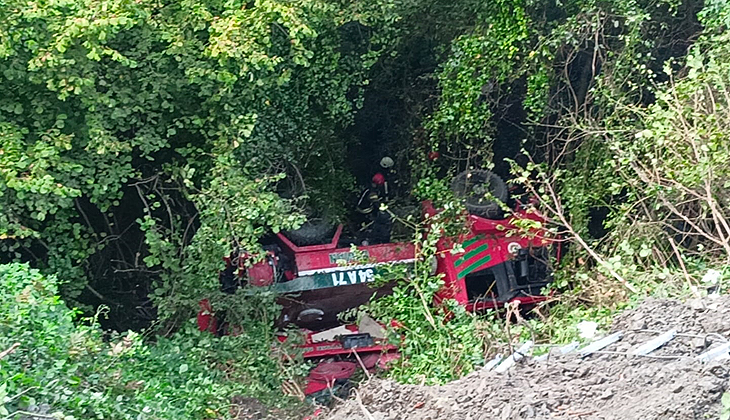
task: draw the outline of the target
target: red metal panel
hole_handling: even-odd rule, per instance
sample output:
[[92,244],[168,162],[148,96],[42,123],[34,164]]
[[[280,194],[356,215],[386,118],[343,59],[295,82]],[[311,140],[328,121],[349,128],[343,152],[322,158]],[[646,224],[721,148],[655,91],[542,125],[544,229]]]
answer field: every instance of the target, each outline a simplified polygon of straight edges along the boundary
[[[464,305],[470,310],[475,310],[475,304],[469,304],[464,275],[460,279],[458,275],[468,269],[470,274],[505,262],[514,258],[508,248],[511,243],[517,243],[521,248],[538,247],[548,244],[551,240],[545,237],[545,230],[531,229],[527,234],[521,233],[518,227],[514,223],[516,218],[527,219],[544,222],[543,218],[538,213],[521,211],[515,213],[515,217],[505,220],[492,220],[470,215],[467,221],[470,232],[455,239],[443,238],[438,242],[438,272],[444,275],[444,287],[437,295],[437,301],[449,298],[455,299],[459,304]],[[450,253],[455,244],[471,243],[463,252],[455,254]],[[476,310],[495,307],[493,302],[478,302]],[[433,207],[424,205],[424,212],[434,212]],[[463,257],[468,259],[460,264],[455,264]],[[473,266],[480,261],[484,261],[481,265]],[[531,298],[520,298],[523,302],[528,303],[525,299]],[[483,235],[485,239],[478,239],[479,235]],[[480,247],[487,248],[479,252]]]
[[437,244],[438,256],[437,273],[443,274],[444,286],[436,295],[437,301],[445,299],[454,299],[460,304],[465,306],[468,302],[468,296],[464,281],[458,281],[457,274],[454,264],[454,257],[450,251],[453,246],[453,241],[448,238],[441,238]]
[[248,270],[248,277],[251,285],[256,286],[267,286],[272,284],[274,280],[274,270],[272,266],[268,256],[264,260],[252,265]]
[[[411,243],[389,243],[386,244],[356,247],[358,250],[367,253],[368,263],[383,263],[406,260],[412,260],[415,256],[415,246]],[[338,267],[337,262],[333,263],[330,259],[330,254],[349,253],[351,248],[337,248],[339,249],[321,250],[310,252],[302,252],[295,254],[296,265],[299,272]]]
[[343,225],[339,224],[331,242],[330,243],[318,245],[300,246],[302,247],[296,245],[290,240],[281,232],[277,233],[278,239],[283,243],[285,247],[290,249],[294,253],[310,252],[314,252],[328,250],[332,250],[336,248],[343,230]]
[[199,305],[200,309],[197,315],[197,324],[200,331],[207,331],[215,334],[217,330],[217,321],[214,315],[212,307],[208,299],[204,299],[199,301]]
[[[518,220],[531,220],[545,224],[545,218],[535,211],[518,210],[510,218],[503,220],[492,220],[473,215],[468,216],[468,223],[470,230],[473,234],[491,234],[503,237],[507,237],[523,230],[516,225]],[[543,239],[549,239],[546,235],[548,231],[533,228],[528,230],[527,234]]]

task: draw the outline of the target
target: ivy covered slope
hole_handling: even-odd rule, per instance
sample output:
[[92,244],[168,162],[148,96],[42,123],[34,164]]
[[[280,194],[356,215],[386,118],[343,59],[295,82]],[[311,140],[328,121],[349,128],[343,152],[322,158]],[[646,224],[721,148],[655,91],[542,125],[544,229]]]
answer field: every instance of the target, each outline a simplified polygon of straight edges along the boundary
[[[135,419],[146,418],[165,419],[226,418],[235,417],[239,407],[231,403],[234,396],[253,395],[271,405],[296,404],[281,396],[280,387],[283,377],[275,359],[269,357],[271,341],[257,339],[256,334],[268,335],[271,326],[263,323],[251,324],[241,336],[214,339],[210,334],[199,332],[194,324],[186,324],[172,339],[160,338],[153,344],[145,343],[142,336],[131,332],[105,339],[93,318],[75,324],[75,315],[58,296],[58,282],[55,276],[45,276],[25,264],[0,265],[0,349],[13,349],[0,357],[0,415],[37,413],[43,416],[67,420],[100,418],[113,419]],[[284,418],[289,417],[283,410],[279,415]]]
[[[394,294],[367,308],[382,320],[403,319],[404,356],[390,373],[400,381],[419,383],[452,381],[485,362],[482,357],[509,341],[513,347],[529,338],[540,343],[566,343],[579,338],[576,323],[593,319],[604,326],[614,312],[649,296],[698,297],[714,289],[726,294],[730,280],[730,171],[730,141],[726,129],[730,112],[729,84],[730,8],[727,2],[591,0],[530,2],[505,0],[485,3],[459,25],[453,40],[441,43],[439,61],[432,74],[436,80],[434,109],[423,116],[425,135],[414,166],[417,194],[449,207],[448,188],[440,174],[472,167],[490,167],[538,200],[536,207],[548,218],[549,228],[560,229],[570,248],[556,273],[556,293],[549,308],[537,308],[536,315],[514,325],[501,321],[494,322],[454,311],[448,325],[432,322],[440,314],[418,300],[429,301],[440,282],[423,271],[394,289]],[[435,165],[424,157],[434,149],[444,156]],[[428,252],[428,240],[419,237],[419,245]]]
[[[0,284],[3,306],[0,312],[0,351],[19,346],[0,359],[0,416],[34,407],[78,418],[235,418],[234,396],[253,396],[270,406],[292,404],[281,396],[284,371],[271,351],[276,305],[270,296],[217,301],[243,329],[242,335],[215,340],[189,323],[201,298],[219,299],[217,275],[222,257],[235,245],[255,250],[260,235],[302,223],[291,202],[280,197],[274,186],[286,173],[306,182],[306,193],[327,192],[327,203],[337,209],[351,185],[351,177],[343,173],[344,145],[335,134],[349,123],[360,102],[370,67],[391,42],[391,25],[398,20],[388,2],[335,3],[320,1],[289,2],[273,1],[0,1],[0,264]],[[119,330],[145,327],[159,318],[168,338],[127,334],[103,338],[98,322],[80,321],[80,313],[68,308],[80,306],[89,317],[99,305],[110,308],[95,319]],[[29,262],[35,269],[13,263]]]
[[603,288],[612,283],[633,292],[637,290],[626,278],[642,279],[683,269],[702,269],[714,265],[725,266],[730,257],[728,211],[728,139],[724,127],[729,106],[727,94],[728,5],[722,1],[606,1],[528,2],[503,0],[488,3],[477,15],[477,21],[454,39],[437,69],[439,102],[424,124],[430,135],[428,146],[464,160],[459,165],[493,166],[498,171],[540,198],[540,211],[562,227],[580,251],[593,258],[581,258],[583,270],[590,268],[594,259],[601,279],[593,287]]
[[350,123],[371,65],[388,46],[390,26],[398,19],[388,2],[336,3],[314,0],[292,2],[268,0],[244,1],[28,1],[4,0],[0,8],[0,253],[2,261],[28,261],[59,277],[64,297],[75,300],[82,292],[106,304],[118,303],[113,294],[120,289],[138,289],[145,295],[156,285],[156,297],[169,297],[173,281],[177,286],[175,301],[160,302],[164,312],[195,301],[208,287],[214,290],[219,259],[230,250],[231,242],[254,249],[258,237],[265,231],[291,227],[301,222],[288,204],[270,191],[283,172],[305,180],[309,194],[327,193],[327,204],[337,208],[350,188],[351,177],[343,172],[344,146],[335,134]]
[[[0,357],[0,409],[10,412],[41,405],[77,418],[226,418],[234,395],[256,396],[274,405],[287,371],[270,352],[276,307],[271,296],[229,296],[218,292],[221,258],[235,247],[255,251],[263,234],[300,226],[306,212],[342,216],[356,175],[347,169],[352,127],[379,134],[400,164],[408,160],[414,198],[432,200],[455,219],[462,209],[449,192],[449,175],[471,167],[488,167],[537,199],[536,207],[573,242],[554,283],[561,289],[549,316],[535,317],[513,327],[499,319],[473,316],[455,307],[446,312],[430,304],[442,281],[423,265],[408,282],[401,272],[393,295],[364,308],[385,322],[399,318],[404,328],[403,357],[391,372],[400,381],[442,383],[467,374],[503,343],[533,338],[553,342],[575,339],[572,324],[584,318],[606,319],[616,307],[658,291],[703,294],[699,281],[710,267],[725,291],[730,273],[730,141],[726,132],[730,121],[730,7],[725,0],[529,0],[294,1],[0,0],[0,265],[0,351],[15,350]],[[208,298],[242,329],[242,335],[213,341],[190,326],[200,298]],[[131,334],[103,337],[95,321],[79,321],[101,306],[110,310],[96,321],[119,331],[159,325],[160,338]],[[423,227],[414,226],[426,260],[437,237],[422,237]],[[446,221],[435,217],[425,222],[446,230]]]

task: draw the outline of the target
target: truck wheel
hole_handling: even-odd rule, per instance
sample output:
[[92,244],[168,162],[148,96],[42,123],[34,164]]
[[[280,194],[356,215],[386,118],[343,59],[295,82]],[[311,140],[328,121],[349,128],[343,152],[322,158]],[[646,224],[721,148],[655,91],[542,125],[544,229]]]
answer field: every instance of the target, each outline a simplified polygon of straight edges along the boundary
[[335,225],[325,218],[314,218],[307,221],[298,229],[284,232],[285,236],[287,237],[298,246],[315,245],[324,243],[329,239],[335,227]]
[[464,199],[467,210],[472,214],[489,219],[504,219],[504,214],[499,201],[505,203],[508,198],[508,189],[506,183],[498,176],[490,171],[486,170],[477,169],[462,172],[455,176],[451,184],[451,188],[457,197]]

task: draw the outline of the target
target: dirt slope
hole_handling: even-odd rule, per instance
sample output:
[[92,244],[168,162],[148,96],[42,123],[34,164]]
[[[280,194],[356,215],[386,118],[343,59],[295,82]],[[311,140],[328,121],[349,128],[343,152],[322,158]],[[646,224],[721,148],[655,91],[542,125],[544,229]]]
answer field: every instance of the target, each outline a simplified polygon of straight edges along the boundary
[[511,419],[634,419],[651,420],[718,419],[721,394],[730,388],[730,361],[724,360],[701,365],[693,357],[730,337],[730,296],[686,303],[664,300],[648,300],[634,310],[624,312],[615,319],[612,329],[626,331],[625,338],[603,350],[616,352],[631,350],[658,334],[638,330],[656,330],[661,333],[675,327],[680,334],[690,334],[704,337],[711,333],[723,335],[706,338],[679,336],[652,354],[662,358],[653,358],[608,354],[593,355],[581,360],[577,355],[551,356],[548,361],[537,362],[528,357],[505,374],[477,371],[457,381],[438,387],[400,385],[390,381],[373,381],[359,389],[360,403],[354,398],[341,405],[328,415],[328,419],[362,419],[366,420],[409,419],[415,420],[440,419],[506,420]]

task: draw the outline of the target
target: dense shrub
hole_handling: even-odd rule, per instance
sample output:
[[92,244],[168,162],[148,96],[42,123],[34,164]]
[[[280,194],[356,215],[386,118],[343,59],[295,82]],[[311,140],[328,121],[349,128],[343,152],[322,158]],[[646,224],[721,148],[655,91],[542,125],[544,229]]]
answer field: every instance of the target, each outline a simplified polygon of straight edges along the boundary
[[131,332],[105,337],[93,318],[74,324],[76,313],[68,308],[59,297],[55,277],[42,275],[25,264],[0,265],[0,349],[5,350],[17,345],[14,350],[0,359],[0,416],[39,410],[62,419],[134,419],[149,418],[162,419],[229,418],[236,407],[230,405],[232,396],[254,396],[268,404],[281,405],[292,402],[280,396],[281,375],[277,360],[271,356],[271,325],[260,324],[243,330],[239,336],[217,339],[208,333],[199,332],[193,323],[188,323],[171,338],[159,338],[153,343],[144,342],[141,335]]

